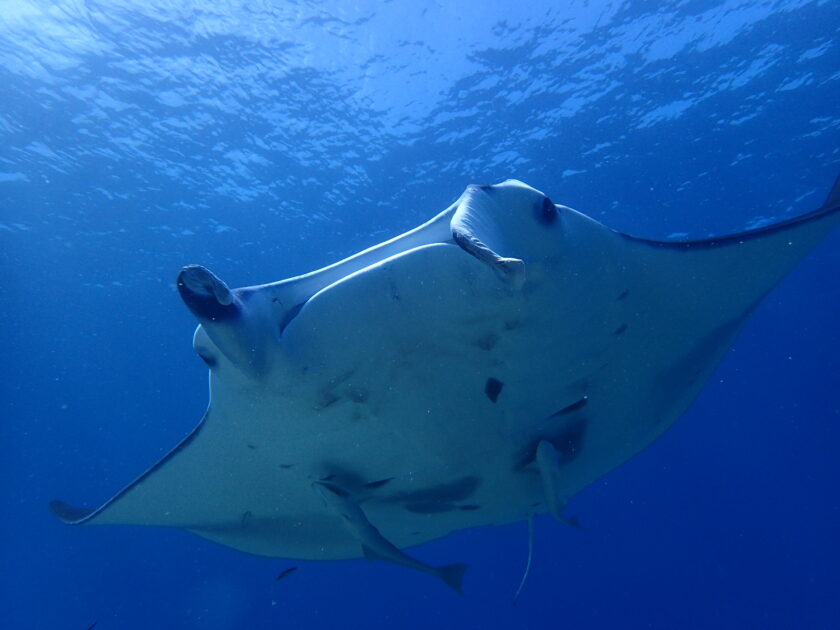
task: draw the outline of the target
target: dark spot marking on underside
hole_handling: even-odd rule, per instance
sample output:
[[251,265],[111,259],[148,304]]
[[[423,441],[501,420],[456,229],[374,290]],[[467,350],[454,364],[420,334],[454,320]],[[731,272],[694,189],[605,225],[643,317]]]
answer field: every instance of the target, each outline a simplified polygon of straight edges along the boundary
[[405,504],[405,509],[410,512],[424,514],[432,514],[452,511],[456,509],[455,505],[451,503],[441,503],[433,501],[426,502],[414,502]]
[[252,444],[248,443],[247,446],[249,449],[254,450],[256,449],[256,446]]
[[351,387],[348,392],[348,396],[353,402],[360,403],[366,402],[370,394],[366,389],[358,387]]
[[325,481],[320,481],[317,483],[329,491],[337,496],[343,498],[347,498],[351,494],[339,486],[329,482]]
[[285,329],[291,322],[299,313],[303,306],[304,306],[305,302],[302,302],[292,307],[284,314],[283,318],[279,324],[278,335],[282,335]]
[[371,491],[384,486],[394,479],[393,477],[374,479],[372,480],[359,472],[339,463],[326,461],[321,463],[320,468],[324,473],[319,480],[328,482],[332,485],[345,489],[349,494],[361,500],[371,495]]
[[400,503],[420,505],[435,503],[441,505],[449,504],[466,500],[472,495],[481,483],[481,479],[474,476],[466,476],[446,483],[417,490],[396,493],[384,500],[390,503]]
[[327,408],[335,403],[340,400],[340,396],[337,395],[331,391],[325,391],[322,395],[315,408],[320,411]]
[[474,343],[474,345],[483,350],[488,351],[493,349],[499,340],[499,336],[497,334],[490,332],[478,338]]
[[367,391],[362,388],[358,388],[347,381],[355,374],[355,370],[351,370],[330,379],[329,384],[321,390],[320,398],[315,405],[316,410],[323,410],[339,401],[344,397],[349,398],[358,402],[363,402],[367,397]]
[[467,504],[459,506],[459,509],[465,511],[472,511],[480,509],[481,507],[480,505],[472,504]]
[[541,203],[534,207],[534,215],[537,221],[542,225],[547,227],[552,225],[556,222],[558,213],[555,204],[548,197],[544,197]]
[[384,479],[368,482],[363,485],[367,488],[374,489],[382,487],[394,479],[393,477],[389,477]]
[[588,396],[584,396],[572,404],[571,404],[564,407],[550,416],[550,418],[554,418],[563,415],[568,414],[581,409],[588,403]]
[[278,464],[278,467],[282,469],[290,469],[294,467],[294,464]]
[[626,323],[624,323],[618,327],[613,333],[615,335],[620,335],[624,333],[626,331],[628,327]]
[[488,398],[495,404],[504,386],[504,384],[499,380],[493,377],[489,377],[486,381],[484,391]]
[[518,319],[513,319],[505,321],[505,330],[508,331],[514,330],[523,326],[524,325],[522,321]]

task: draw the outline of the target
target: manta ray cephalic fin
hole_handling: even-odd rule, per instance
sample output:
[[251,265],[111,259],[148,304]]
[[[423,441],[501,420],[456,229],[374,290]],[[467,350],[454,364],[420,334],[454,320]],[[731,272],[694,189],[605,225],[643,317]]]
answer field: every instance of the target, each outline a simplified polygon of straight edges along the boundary
[[218,359],[212,345],[230,362],[247,373],[261,371],[264,367],[266,350],[259,336],[259,328],[254,321],[254,309],[247,306],[239,296],[211,271],[200,265],[188,265],[179,272],[177,279],[177,288],[185,304],[197,319],[201,326],[195,337],[194,346],[200,357],[212,368],[216,366]]
[[458,246],[488,266],[502,279],[518,290],[522,288],[525,282],[525,262],[518,257],[501,255],[494,250],[510,245],[504,240],[505,218],[504,213],[488,211],[488,209],[500,205],[497,196],[489,193],[492,187],[480,186],[469,186],[459,200],[450,225],[452,238]]

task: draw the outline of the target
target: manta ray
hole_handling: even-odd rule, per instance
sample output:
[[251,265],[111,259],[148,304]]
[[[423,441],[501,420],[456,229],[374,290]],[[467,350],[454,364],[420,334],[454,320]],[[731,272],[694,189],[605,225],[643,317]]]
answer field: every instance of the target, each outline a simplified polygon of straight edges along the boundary
[[316,271],[274,283],[232,289],[203,266],[185,266],[176,278],[180,296],[199,322],[192,345],[209,369],[210,403],[199,424],[159,461],[95,510],[55,501],[49,505],[58,519],[71,524],[135,524],[181,528],[235,549],[263,556],[318,560],[379,558],[431,574],[460,592],[464,565],[432,567],[410,556],[405,549],[464,528],[521,521],[545,512],[566,523],[565,503],[589,484],[651,444],[689,407],[760,301],[840,220],[840,177],[824,204],[808,214],[742,233],[698,240],[662,241],[644,239],[612,230],[517,180],[468,187],[452,205],[419,227]]

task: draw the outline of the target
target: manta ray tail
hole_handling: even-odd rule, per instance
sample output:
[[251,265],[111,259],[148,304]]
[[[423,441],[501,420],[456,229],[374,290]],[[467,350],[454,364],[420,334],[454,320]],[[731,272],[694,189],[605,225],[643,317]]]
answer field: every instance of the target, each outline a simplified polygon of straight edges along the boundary
[[521,593],[528,578],[532,564],[534,543],[534,527],[533,523],[534,517],[531,513],[528,518],[528,551],[527,560],[524,572],[518,587],[513,598],[512,605],[516,605],[516,604]]

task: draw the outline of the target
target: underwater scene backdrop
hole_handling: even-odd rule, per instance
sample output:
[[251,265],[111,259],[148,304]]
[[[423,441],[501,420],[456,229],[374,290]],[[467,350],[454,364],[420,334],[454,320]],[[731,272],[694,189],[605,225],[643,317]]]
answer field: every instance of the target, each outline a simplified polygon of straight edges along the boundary
[[469,563],[463,598],[421,573],[378,561],[305,562],[249,556],[178,530],[132,527],[69,527],[52,518],[46,505],[57,496],[94,508],[164,454],[197,423],[207,402],[206,368],[190,348],[195,321],[178,297],[174,276],[185,263],[206,264],[234,287],[274,281],[324,266],[417,225],[450,205],[467,186],[516,178],[616,229],[651,238],[705,238],[780,222],[820,207],[840,170],[840,4],[831,0],[628,2],[313,2],[3,1],[0,5],[0,217],[2,392],[0,435],[2,626],[9,628],[273,628],[277,627],[532,628],[832,628],[839,627],[840,529],[840,356],[840,233],[833,233],[765,299],[690,411],[659,441],[573,498],[568,508],[583,528],[568,528],[546,516],[536,518],[533,567],[516,605],[511,604],[529,555],[527,523],[464,530],[410,551],[428,564]]

